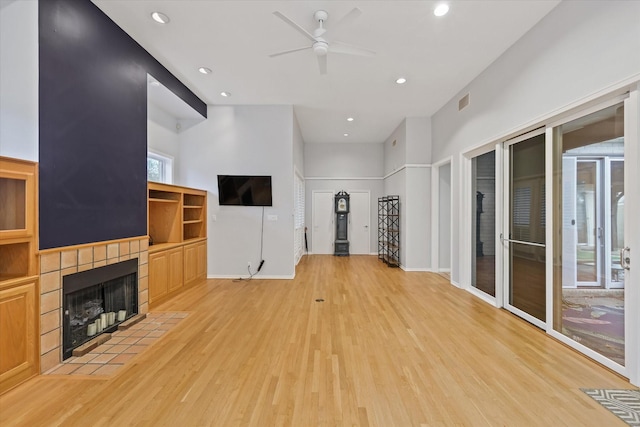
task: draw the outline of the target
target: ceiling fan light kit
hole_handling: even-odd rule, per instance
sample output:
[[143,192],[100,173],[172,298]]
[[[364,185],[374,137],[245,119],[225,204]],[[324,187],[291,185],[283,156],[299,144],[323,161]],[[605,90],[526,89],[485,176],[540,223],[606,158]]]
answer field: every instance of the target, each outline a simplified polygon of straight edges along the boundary
[[310,46],[283,51],[269,55],[271,57],[275,57],[296,52],[303,50],[311,49],[317,58],[320,74],[326,74],[327,70],[327,61],[326,56],[330,53],[334,53],[363,56],[372,56],[376,54],[375,51],[344,43],[335,40],[331,42],[323,37],[329,32],[342,26],[347,25],[358,17],[361,13],[360,9],[354,8],[335,24],[332,28],[328,30],[324,28],[324,24],[329,16],[328,12],[324,10],[319,10],[314,13],[314,18],[318,23],[318,27],[311,33],[297,23],[278,11],[272,13],[294,29],[309,39],[312,43]]

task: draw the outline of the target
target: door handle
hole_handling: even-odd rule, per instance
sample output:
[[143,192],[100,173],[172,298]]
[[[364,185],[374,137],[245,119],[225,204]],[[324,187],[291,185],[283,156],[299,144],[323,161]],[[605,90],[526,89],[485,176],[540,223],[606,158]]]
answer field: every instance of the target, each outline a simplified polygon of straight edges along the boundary
[[[629,246],[624,248],[620,249],[620,263],[622,268],[626,270],[630,270],[630,250]],[[626,252],[628,256],[624,257]]]

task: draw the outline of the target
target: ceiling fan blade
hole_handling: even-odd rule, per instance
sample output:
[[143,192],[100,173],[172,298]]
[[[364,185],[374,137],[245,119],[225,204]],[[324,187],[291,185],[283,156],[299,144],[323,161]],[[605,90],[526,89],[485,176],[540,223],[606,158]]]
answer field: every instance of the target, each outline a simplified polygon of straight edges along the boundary
[[292,53],[303,50],[310,49],[313,47],[311,46],[307,46],[305,47],[297,48],[279,52],[269,55],[269,57],[275,57],[287,54]]
[[316,41],[313,35],[289,18],[278,11],[274,11],[273,14],[281,19],[292,27],[299,32],[312,41]]
[[360,9],[356,7],[349,12],[344,16],[335,24],[330,27],[328,31],[334,33],[343,27],[351,25],[362,13]]
[[336,41],[335,41],[330,44],[329,52],[333,53],[346,54],[350,55],[367,56],[375,56],[376,52],[372,50],[348,44]]
[[320,74],[325,75],[323,74],[327,74],[327,56],[325,55],[321,56],[317,56],[318,63]]

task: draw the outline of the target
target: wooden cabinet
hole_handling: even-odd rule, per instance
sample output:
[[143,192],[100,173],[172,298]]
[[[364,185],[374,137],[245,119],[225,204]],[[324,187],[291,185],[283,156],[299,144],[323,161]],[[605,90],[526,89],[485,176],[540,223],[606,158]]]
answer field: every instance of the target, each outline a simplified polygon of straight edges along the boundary
[[189,285],[206,279],[206,274],[207,270],[206,267],[207,261],[206,254],[207,252],[206,241],[202,241],[194,244],[185,245],[184,250],[184,277],[185,285]]
[[168,259],[169,271],[168,291],[173,292],[183,287],[184,279],[184,271],[183,267],[184,261],[184,254],[183,247],[181,246],[176,248],[166,251]]
[[32,162],[0,157],[0,394],[39,373],[39,287],[37,257],[37,223],[36,219],[37,205],[37,165]]
[[148,231],[152,244],[149,248],[149,303],[151,307],[168,298],[185,287],[196,284],[206,279],[206,248],[207,242],[206,215],[207,191],[184,187],[150,182],[148,186]]
[[29,277],[0,283],[0,394],[32,377],[39,373],[39,354],[38,289],[38,277]]
[[185,282],[184,269],[184,253],[182,245],[171,249],[163,250],[149,255],[149,304],[151,305],[160,301],[172,293],[182,288]]
[[149,255],[149,283],[148,287],[149,297],[149,304],[151,305],[166,296],[168,292],[169,263],[166,250],[161,252],[155,253]]

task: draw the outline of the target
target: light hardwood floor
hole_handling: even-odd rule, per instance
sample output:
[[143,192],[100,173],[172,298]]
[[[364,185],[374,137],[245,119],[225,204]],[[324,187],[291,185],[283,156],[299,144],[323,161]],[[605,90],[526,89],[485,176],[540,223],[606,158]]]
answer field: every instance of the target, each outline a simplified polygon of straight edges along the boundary
[[213,280],[185,292],[155,311],[186,311],[190,313],[177,327],[107,380],[43,375],[0,397],[0,425],[145,426],[405,426],[624,426],[622,422],[578,389],[582,388],[633,388],[625,380],[546,336],[543,332],[503,310],[496,309],[450,284],[438,274],[410,272],[387,267],[374,256],[307,256],[299,264],[295,280],[255,280],[249,281]]

